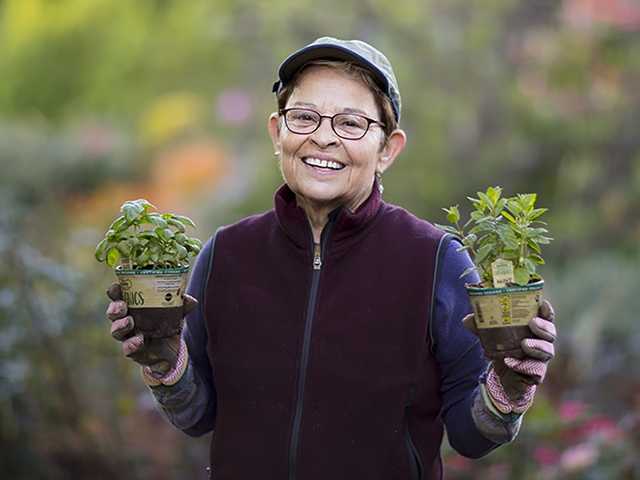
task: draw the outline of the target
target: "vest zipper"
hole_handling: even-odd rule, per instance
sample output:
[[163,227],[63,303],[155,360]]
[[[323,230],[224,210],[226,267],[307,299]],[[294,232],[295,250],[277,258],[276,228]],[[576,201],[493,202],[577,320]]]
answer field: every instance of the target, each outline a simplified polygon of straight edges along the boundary
[[300,366],[300,372],[298,376],[297,398],[289,452],[289,480],[296,480],[296,461],[300,427],[302,418],[304,387],[309,356],[310,344],[314,314],[317,301],[317,297],[322,263],[322,259],[327,241],[334,222],[331,218],[321,235],[320,244],[312,243],[313,260],[312,263],[312,275],[309,299],[307,307],[305,325],[302,355]]

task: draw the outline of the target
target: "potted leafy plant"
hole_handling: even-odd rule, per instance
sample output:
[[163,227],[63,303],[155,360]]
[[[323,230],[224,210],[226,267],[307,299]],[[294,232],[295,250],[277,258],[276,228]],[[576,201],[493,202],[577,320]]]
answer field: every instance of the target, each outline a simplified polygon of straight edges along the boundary
[[[108,229],[104,238],[98,244],[95,251],[95,259],[114,268],[123,297],[128,306],[129,313],[134,319],[136,330],[151,338],[169,337],[180,332],[183,313],[183,298],[189,270],[189,258],[198,254],[202,245],[200,240],[190,237],[185,233],[188,227],[195,228],[194,222],[188,217],[171,213],[161,213],[150,211],[157,208],[145,199],[126,201],[121,207],[121,215],[115,219]],[[111,288],[108,292],[109,297],[116,301],[118,295]]]
[[476,326],[487,355],[492,358],[503,358],[507,356],[520,358],[524,356],[520,346],[521,339],[531,335],[527,324],[537,313],[545,280],[537,273],[537,267],[545,263],[541,255],[541,245],[549,243],[552,239],[540,218],[548,209],[535,207],[537,194],[518,194],[512,197],[503,197],[501,187],[496,186],[477,193],[478,198],[468,197],[473,207],[468,220],[462,226],[458,205],[444,208],[451,226],[437,225],[462,240],[461,250],[467,250],[475,265],[462,273],[463,277],[476,270],[480,278],[480,283],[465,285],[474,309]]

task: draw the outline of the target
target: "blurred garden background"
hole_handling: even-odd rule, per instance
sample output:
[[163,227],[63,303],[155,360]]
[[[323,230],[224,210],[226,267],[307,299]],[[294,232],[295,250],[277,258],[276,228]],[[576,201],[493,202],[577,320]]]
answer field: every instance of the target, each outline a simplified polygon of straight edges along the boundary
[[556,307],[560,333],[558,355],[516,442],[479,461],[464,459],[445,446],[445,466],[448,479],[640,479],[640,296],[635,291],[640,279],[640,8],[639,0],[367,0],[359,1],[135,0],[1,0],[0,13],[0,473],[6,479],[204,479],[209,437],[193,439],[171,428],[157,412],[134,364],[121,357],[119,345],[110,338],[104,314],[112,273],[93,258],[93,250],[124,200],[145,197],[161,209],[187,215],[198,223],[197,236],[205,241],[218,226],[272,207],[272,194],[281,181],[265,126],[275,104],[271,89],[277,65],[288,53],[322,35],[366,39],[386,53],[395,67],[404,101],[402,125],[409,135],[408,147],[384,178],[384,198],[434,222],[445,223],[441,207],[466,202],[465,196],[489,185],[502,185],[506,194],[537,191],[555,240],[546,250],[547,294]]

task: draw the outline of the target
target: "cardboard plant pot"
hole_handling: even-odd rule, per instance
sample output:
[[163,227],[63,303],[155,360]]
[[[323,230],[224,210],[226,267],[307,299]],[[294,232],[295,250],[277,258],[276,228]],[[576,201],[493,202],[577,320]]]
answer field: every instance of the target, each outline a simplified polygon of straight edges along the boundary
[[183,297],[186,287],[189,270],[188,266],[173,268],[139,270],[135,269],[127,269],[120,266],[114,270],[122,291],[123,298],[127,305],[129,313],[134,319],[136,331],[144,334],[145,338],[167,338],[181,333],[183,314]]
[[524,358],[525,355],[521,348],[521,342],[524,338],[533,337],[527,323],[536,316],[541,302],[544,280],[537,280],[523,286],[510,286],[499,288],[483,288],[479,286],[466,284],[466,288],[472,304],[475,316],[475,323],[480,340],[487,356],[492,359],[498,359],[506,357]]

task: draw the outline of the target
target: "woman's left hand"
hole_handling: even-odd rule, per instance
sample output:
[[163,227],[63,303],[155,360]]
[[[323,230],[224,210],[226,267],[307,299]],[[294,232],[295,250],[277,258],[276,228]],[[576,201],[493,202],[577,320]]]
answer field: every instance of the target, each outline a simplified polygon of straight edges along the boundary
[[[533,402],[537,385],[544,381],[549,361],[555,356],[554,342],[556,338],[556,329],[554,323],[555,316],[553,308],[547,300],[543,300],[539,308],[538,315],[529,322],[529,327],[535,337],[523,339],[521,345],[526,357],[522,359],[507,357],[502,360],[493,360],[486,376],[485,388],[493,404],[497,410],[504,414],[514,413],[520,414],[527,410]],[[477,334],[473,313],[462,319],[466,328]]]

